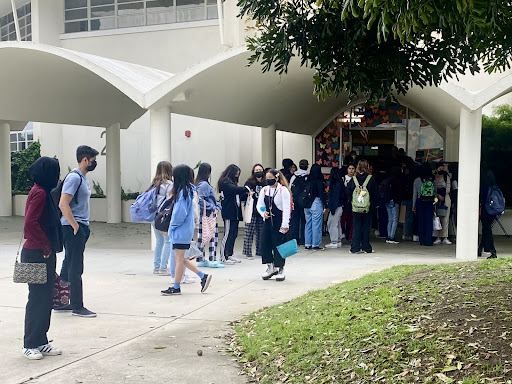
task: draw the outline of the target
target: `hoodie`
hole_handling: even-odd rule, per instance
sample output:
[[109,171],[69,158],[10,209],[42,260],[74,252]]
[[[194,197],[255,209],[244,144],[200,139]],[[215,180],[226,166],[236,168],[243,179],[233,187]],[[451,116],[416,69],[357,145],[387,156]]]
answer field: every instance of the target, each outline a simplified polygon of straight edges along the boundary
[[169,230],[169,235],[171,243],[176,244],[190,244],[194,234],[195,224],[193,204],[193,200],[195,192],[195,187],[191,184],[191,192],[185,198],[182,190],[180,192],[173,208]]
[[308,172],[306,170],[298,169],[291,178],[290,181],[290,186],[292,185],[296,177],[304,177],[308,175]]

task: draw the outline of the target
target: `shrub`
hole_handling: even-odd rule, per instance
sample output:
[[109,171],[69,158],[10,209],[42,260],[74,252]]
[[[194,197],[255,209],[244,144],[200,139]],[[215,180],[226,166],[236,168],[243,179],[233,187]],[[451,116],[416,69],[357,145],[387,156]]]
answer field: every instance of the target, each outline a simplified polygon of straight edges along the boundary
[[11,153],[11,187],[13,191],[13,194],[24,194],[28,193],[33,185],[33,182],[30,177],[29,170],[30,165],[41,156],[40,153],[40,142],[33,142],[27,149]]

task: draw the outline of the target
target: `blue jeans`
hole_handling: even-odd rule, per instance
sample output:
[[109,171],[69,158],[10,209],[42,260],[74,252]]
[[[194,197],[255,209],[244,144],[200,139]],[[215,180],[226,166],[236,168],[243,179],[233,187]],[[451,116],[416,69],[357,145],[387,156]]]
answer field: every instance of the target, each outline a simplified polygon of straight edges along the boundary
[[399,205],[396,203],[392,201],[386,203],[386,207],[388,215],[387,235],[388,239],[394,240],[396,232],[398,222],[399,210]]
[[154,223],[152,225],[156,239],[156,244],[154,254],[154,269],[166,269],[168,265],[170,255],[171,255],[170,239],[168,235],[163,234],[155,228]]
[[405,222],[403,226],[403,235],[408,237],[412,237],[413,235],[413,227],[414,215],[412,211],[412,200],[404,200],[406,201],[402,201],[402,205],[406,207],[406,213]]
[[319,247],[322,241],[322,233],[323,213],[323,209],[322,202],[320,198],[315,198],[311,207],[312,208],[306,208],[304,209],[306,221],[305,234],[305,246]]

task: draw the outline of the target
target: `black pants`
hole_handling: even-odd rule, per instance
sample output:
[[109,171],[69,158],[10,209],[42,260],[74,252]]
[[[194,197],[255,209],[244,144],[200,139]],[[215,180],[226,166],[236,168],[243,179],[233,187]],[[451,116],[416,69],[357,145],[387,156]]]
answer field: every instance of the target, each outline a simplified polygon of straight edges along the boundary
[[27,263],[45,263],[47,268],[47,284],[28,284],[29,292],[25,315],[24,338],[24,348],[35,348],[48,343],[47,334],[50,324],[51,315],[53,300],[53,288],[55,276],[56,262],[56,257],[53,253],[49,258],[44,259],[42,250],[35,250],[23,249],[21,253],[21,261]]
[[387,228],[388,222],[388,215],[386,205],[385,203],[381,203],[379,207],[378,208],[378,224],[379,236],[382,237],[388,238]]
[[372,213],[357,213],[353,212],[353,230],[351,246],[351,252],[358,252],[362,250],[366,252],[371,253],[372,251],[372,247],[369,240],[370,238],[370,229],[372,221]]
[[298,245],[305,245],[305,227],[306,223],[304,209],[300,208],[298,204],[295,204],[294,209],[291,216],[291,225],[293,237],[297,240]]
[[79,229],[76,235],[74,235],[74,229],[69,225],[63,225],[63,242],[65,250],[65,257],[62,264],[61,274],[60,275],[63,280],[70,283],[70,304],[73,309],[79,309],[83,308],[83,297],[82,276],[84,269],[84,256],[85,246],[90,234],[89,226],[79,223]]
[[481,211],[480,219],[482,223],[482,233],[481,242],[479,246],[480,252],[482,249],[494,255],[496,254],[496,250],[494,244],[492,232],[492,224],[496,217],[497,216],[492,216],[487,213],[484,206]]
[[221,260],[225,261],[228,257],[233,256],[235,242],[238,235],[238,231],[239,221],[237,220],[224,220],[224,236],[221,245]]
[[262,237],[262,264],[268,264],[272,263],[276,268],[284,267],[285,263],[285,259],[282,258],[276,247],[291,239],[289,233],[285,234],[280,233],[281,217],[277,220],[265,220],[263,224]]
[[420,245],[429,246],[433,246],[433,227],[434,209],[434,205],[430,202],[422,202],[419,198],[416,203],[416,208],[418,220],[418,233],[419,237]]

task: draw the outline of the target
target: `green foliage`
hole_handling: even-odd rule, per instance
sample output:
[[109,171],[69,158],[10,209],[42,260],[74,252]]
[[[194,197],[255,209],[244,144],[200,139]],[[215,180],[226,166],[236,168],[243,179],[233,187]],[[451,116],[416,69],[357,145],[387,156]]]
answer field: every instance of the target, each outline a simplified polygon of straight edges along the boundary
[[91,197],[96,198],[105,198],[106,196],[99,182],[95,182],[93,179],[93,188],[95,192],[95,193],[91,195]]
[[253,53],[250,59],[250,64],[260,61],[264,71],[274,70],[280,73],[286,72],[292,57],[297,56],[302,64],[314,69],[314,92],[321,100],[346,91],[351,100],[361,97],[371,100],[390,98],[393,90],[404,95],[411,85],[439,85],[442,80],[463,73],[468,69],[473,73],[480,70],[479,63],[481,59],[487,71],[509,68],[512,54],[512,25],[509,21],[512,16],[512,8],[509,1],[463,0],[392,0],[239,0],[240,14],[256,21],[256,37],[248,38],[248,47]]
[[33,182],[30,177],[29,170],[30,165],[41,156],[40,153],[40,142],[33,142],[27,149],[20,151],[11,153],[11,183],[13,194],[24,194],[28,193],[33,185]]
[[137,192],[125,191],[124,188],[121,187],[121,200],[125,201],[129,200],[133,200],[137,198],[140,194],[141,193]]

